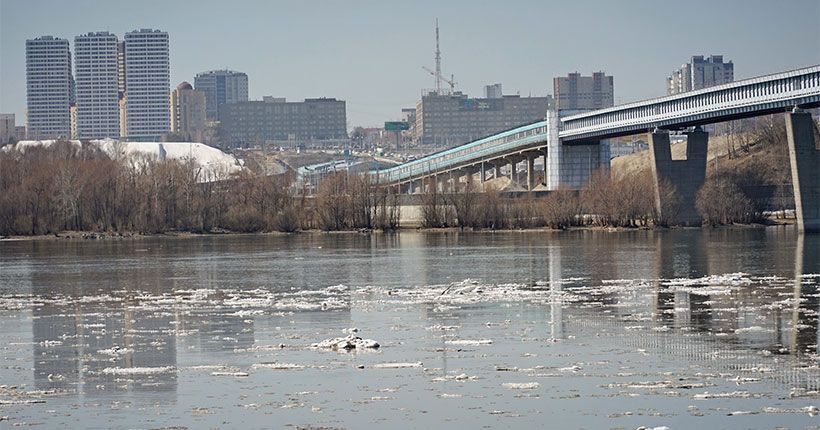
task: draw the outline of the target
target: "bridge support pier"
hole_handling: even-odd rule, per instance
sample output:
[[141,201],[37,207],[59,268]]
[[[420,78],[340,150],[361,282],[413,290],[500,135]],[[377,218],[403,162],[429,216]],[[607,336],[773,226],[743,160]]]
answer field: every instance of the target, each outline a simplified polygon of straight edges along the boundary
[[609,142],[605,140],[587,142],[582,144],[564,144],[559,136],[560,121],[556,109],[549,108],[546,116],[548,139],[548,144],[545,150],[545,184],[549,190],[557,190],[562,188],[577,189],[583,188],[587,183],[591,174],[600,169],[610,169],[610,151]]
[[471,166],[462,169],[458,171],[455,181],[455,186],[454,191],[457,192],[461,191],[458,187],[462,187],[464,191],[468,190],[473,181],[473,176],[475,172],[475,168]]
[[810,112],[793,112],[785,114],[786,127],[790,161],[798,231],[808,233],[820,233],[820,151],[817,147],[814,137],[814,125]]
[[527,190],[532,191],[535,186],[535,174],[534,161],[538,154],[527,154],[526,158],[527,164]]
[[572,189],[580,189],[586,186],[592,174],[599,170],[608,170],[610,166],[610,150],[608,141],[600,141],[581,144],[565,144],[559,141],[555,145],[551,144],[548,155],[546,158],[547,166],[545,174],[546,184],[550,190],[556,190],[562,187]]
[[[697,191],[704,185],[708,144],[708,133],[703,131],[698,127],[695,131],[686,133],[687,139],[686,160],[672,160],[669,133],[665,131],[650,133],[650,149],[651,163],[654,181],[655,207],[660,219],[678,224],[697,226],[701,225],[702,219],[695,206]],[[677,210],[671,207],[671,203],[663,189],[661,181],[667,181],[675,186],[678,201]]]
[[547,186],[548,180],[548,150],[546,147],[543,151],[543,182],[545,186]]
[[517,182],[517,178],[518,174],[517,169],[518,160],[516,159],[510,159],[510,185],[513,186],[518,184]]

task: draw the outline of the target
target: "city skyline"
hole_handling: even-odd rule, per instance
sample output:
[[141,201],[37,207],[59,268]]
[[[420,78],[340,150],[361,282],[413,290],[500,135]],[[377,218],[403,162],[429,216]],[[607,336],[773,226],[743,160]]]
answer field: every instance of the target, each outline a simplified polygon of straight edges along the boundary
[[[665,95],[665,79],[669,71],[696,54],[723,54],[735,61],[737,79],[820,63],[820,6],[814,1],[800,1],[802,9],[810,13],[782,14],[782,6],[765,2],[728,2],[714,5],[698,0],[687,10],[669,14],[670,6],[644,1],[612,5],[602,2],[584,6],[515,2],[502,17],[488,5],[471,5],[457,2],[437,7],[424,3],[386,6],[372,1],[348,5],[321,3],[322,7],[288,3],[266,4],[243,2],[216,17],[207,15],[208,1],[193,7],[156,2],[122,16],[122,2],[77,2],[49,5],[49,15],[36,14],[46,3],[2,0],[0,12],[0,111],[17,114],[19,124],[25,121],[25,40],[45,35],[69,39],[91,31],[107,31],[119,35],[140,28],[156,28],[170,33],[171,89],[181,81],[192,81],[196,73],[216,69],[235,69],[249,74],[249,98],[257,100],[267,95],[296,100],[318,97],[334,97],[348,102],[348,126],[372,126],[401,116],[401,108],[414,106],[424,88],[433,88],[432,78],[420,66],[433,66],[434,20],[440,19],[444,74],[455,74],[459,89],[472,96],[480,96],[484,85],[500,81],[508,94],[542,96],[551,93],[552,78],[576,71],[585,74],[600,70],[616,78],[615,104]],[[555,15],[583,18],[583,32],[568,19],[554,19]],[[555,33],[556,43],[545,42]],[[690,24],[691,34],[681,37]]]

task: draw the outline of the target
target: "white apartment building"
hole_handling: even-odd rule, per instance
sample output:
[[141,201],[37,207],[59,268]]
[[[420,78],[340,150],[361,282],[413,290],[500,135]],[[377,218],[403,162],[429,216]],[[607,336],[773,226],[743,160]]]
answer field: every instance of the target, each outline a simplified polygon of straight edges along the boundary
[[700,89],[731,82],[734,80],[734,70],[732,61],[724,62],[722,55],[712,55],[705,58],[701,55],[696,56],[692,56],[690,62],[682,65],[679,69],[674,71],[667,79],[667,94],[671,95]]
[[27,129],[28,137],[32,139],[70,138],[70,118],[69,107],[72,100],[72,89],[71,56],[69,48],[69,41],[51,36],[44,36],[26,41],[27,115]]
[[149,29],[142,29],[126,33],[124,38],[125,58],[125,90],[126,128],[129,138],[139,140],[159,140],[162,135],[170,131],[170,111],[169,100],[170,82],[169,37],[167,32]]
[[76,106],[77,110],[76,127],[78,139],[118,138],[120,134],[118,95],[118,40],[116,36],[107,32],[96,32],[75,37],[74,59],[76,90]]

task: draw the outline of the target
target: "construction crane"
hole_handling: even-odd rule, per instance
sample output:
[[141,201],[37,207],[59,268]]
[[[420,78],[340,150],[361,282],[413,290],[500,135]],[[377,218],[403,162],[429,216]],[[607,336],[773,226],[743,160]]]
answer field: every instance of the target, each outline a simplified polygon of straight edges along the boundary
[[[451,74],[451,75],[450,79],[448,79],[443,76],[439,75],[437,76],[436,72],[425,66],[422,66],[422,68],[433,76],[437,78],[437,82],[439,80],[446,82],[450,86],[451,90],[454,90],[456,83],[454,80],[454,75]],[[439,83],[439,88],[437,88],[436,92],[440,92],[440,85]]]

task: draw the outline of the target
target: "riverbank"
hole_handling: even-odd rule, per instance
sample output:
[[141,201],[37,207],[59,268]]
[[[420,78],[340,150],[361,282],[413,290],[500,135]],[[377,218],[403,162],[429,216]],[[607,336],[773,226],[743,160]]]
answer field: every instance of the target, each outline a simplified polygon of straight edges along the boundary
[[717,226],[689,227],[678,226],[668,227],[643,226],[639,227],[622,227],[578,226],[563,228],[540,227],[515,229],[482,229],[451,227],[426,228],[422,227],[400,227],[394,230],[364,229],[335,230],[329,231],[314,229],[291,232],[241,232],[225,230],[217,230],[209,232],[197,232],[175,231],[156,233],[122,232],[66,231],[44,235],[22,235],[0,236],[0,242],[18,241],[69,240],[127,240],[162,237],[175,238],[187,238],[230,235],[231,236],[265,236],[314,235],[382,234],[389,234],[405,232],[432,232],[481,234],[504,233],[556,233],[578,231],[590,231],[615,233],[648,230],[665,231],[669,230],[722,229],[758,229],[790,226],[795,224],[795,219],[769,219],[770,223],[737,224]]

